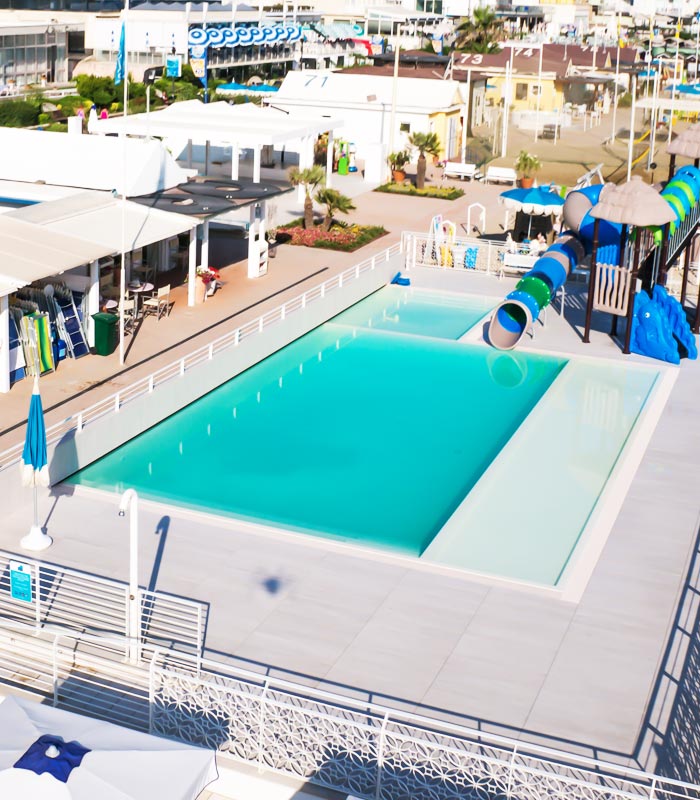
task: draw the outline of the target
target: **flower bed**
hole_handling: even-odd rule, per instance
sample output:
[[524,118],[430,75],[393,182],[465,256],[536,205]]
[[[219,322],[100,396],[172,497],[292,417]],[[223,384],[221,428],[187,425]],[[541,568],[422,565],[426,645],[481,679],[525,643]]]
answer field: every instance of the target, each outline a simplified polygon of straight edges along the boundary
[[454,200],[464,196],[464,190],[456,187],[438,187],[432,186],[421,189],[416,188],[411,182],[405,183],[391,183],[378,186],[375,191],[413,196],[426,197],[449,200]]
[[324,231],[321,226],[316,226],[312,229],[304,229],[302,221],[297,221],[278,229],[278,239],[284,238],[288,243],[293,245],[327,249],[351,252],[386,234],[386,230],[380,226],[371,226],[351,225],[345,226],[335,225],[328,231]]

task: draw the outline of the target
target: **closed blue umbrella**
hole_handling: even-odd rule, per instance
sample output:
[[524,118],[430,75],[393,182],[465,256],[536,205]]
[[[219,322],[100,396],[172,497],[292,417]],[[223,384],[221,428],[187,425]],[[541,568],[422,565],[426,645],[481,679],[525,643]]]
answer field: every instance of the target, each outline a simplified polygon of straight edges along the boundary
[[33,487],[34,497],[34,523],[28,535],[21,540],[21,545],[24,549],[33,550],[44,550],[52,544],[52,539],[41,530],[38,519],[38,486],[48,486],[49,481],[46,433],[38,377],[35,377],[34,385],[30,403],[24,447],[22,457],[22,479],[24,485]]

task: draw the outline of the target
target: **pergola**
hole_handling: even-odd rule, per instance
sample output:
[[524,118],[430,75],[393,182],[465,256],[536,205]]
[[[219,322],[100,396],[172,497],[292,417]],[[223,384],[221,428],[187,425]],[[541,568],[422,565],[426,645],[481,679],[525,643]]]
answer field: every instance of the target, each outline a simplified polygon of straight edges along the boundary
[[193,143],[205,145],[204,175],[208,172],[210,144],[231,145],[232,155],[231,179],[238,180],[241,150],[251,149],[253,153],[253,181],[259,184],[261,177],[261,153],[264,146],[286,146],[299,153],[299,169],[313,165],[314,143],[319,134],[328,132],[327,185],[331,183],[333,151],[333,131],[343,125],[343,121],[329,117],[307,117],[295,116],[271,107],[262,108],[252,104],[231,105],[224,101],[206,104],[197,99],[175,104],[159,111],[93,121],[89,128],[90,132],[105,134],[125,133],[130,136],[186,139],[188,143],[188,161],[191,165],[191,148]]

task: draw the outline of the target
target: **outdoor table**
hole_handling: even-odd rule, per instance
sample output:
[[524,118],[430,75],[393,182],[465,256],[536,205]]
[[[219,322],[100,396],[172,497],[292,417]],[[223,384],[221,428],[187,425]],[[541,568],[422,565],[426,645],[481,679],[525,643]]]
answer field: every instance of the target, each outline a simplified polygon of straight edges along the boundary
[[146,292],[152,292],[154,288],[154,284],[146,282],[147,283],[142,283],[138,286],[127,285],[128,292],[134,296],[134,318],[138,320],[139,309],[138,307],[140,294]]

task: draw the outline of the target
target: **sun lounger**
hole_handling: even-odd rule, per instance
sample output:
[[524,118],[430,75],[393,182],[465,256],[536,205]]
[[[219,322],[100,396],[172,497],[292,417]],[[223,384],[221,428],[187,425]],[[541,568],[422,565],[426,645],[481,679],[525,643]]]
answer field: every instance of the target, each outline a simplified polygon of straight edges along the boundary
[[515,185],[517,181],[517,175],[514,169],[506,167],[490,166],[487,169],[485,180],[486,183],[508,183]]
[[471,163],[451,162],[446,162],[444,169],[444,177],[459,177],[460,180],[466,178],[470,180],[479,179],[482,177],[478,169],[476,164]]

